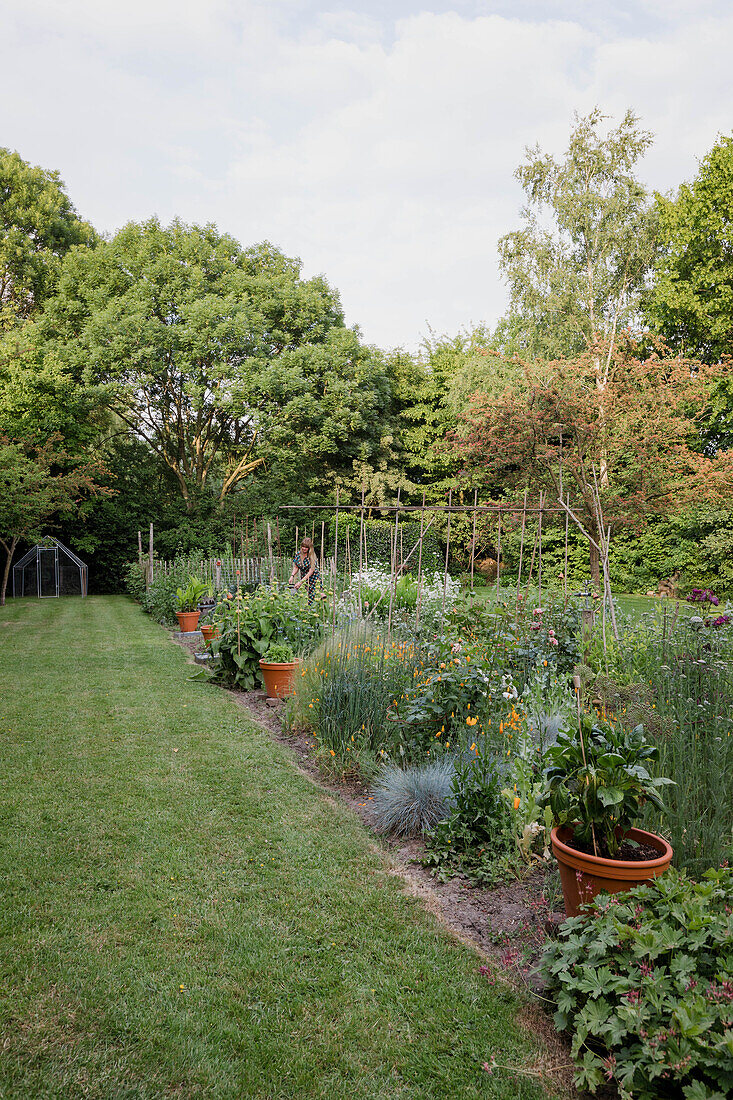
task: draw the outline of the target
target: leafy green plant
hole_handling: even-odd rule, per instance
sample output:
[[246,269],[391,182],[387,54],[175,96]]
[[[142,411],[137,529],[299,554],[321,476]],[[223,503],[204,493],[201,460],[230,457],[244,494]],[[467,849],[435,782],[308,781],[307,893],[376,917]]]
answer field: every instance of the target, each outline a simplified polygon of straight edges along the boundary
[[493,746],[487,738],[482,738],[464,756],[456,758],[450,811],[445,820],[439,822],[427,838],[426,854],[422,862],[441,880],[458,873],[463,874],[477,884],[492,885],[506,876],[514,856],[514,844],[509,813],[500,789],[504,776]]
[[276,643],[270,645],[261,659],[268,663],[292,663],[295,659],[293,648],[289,643]]
[[372,790],[374,819],[378,831],[406,837],[415,837],[425,833],[443,819],[447,812],[452,795],[452,782],[454,774],[454,762],[452,757],[445,756],[432,762],[401,767],[389,765],[384,768]]
[[646,765],[658,759],[659,749],[647,742],[641,725],[629,732],[622,725],[603,722],[588,714],[582,714],[579,727],[571,733],[560,732],[556,742],[547,752],[548,766],[540,800],[543,805],[550,805],[555,823],[573,825],[574,840],[606,857],[613,858],[617,853],[624,834],[640,817],[645,802],[663,810],[659,788],[673,782],[665,777],[652,777]]
[[322,637],[324,627],[319,606],[308,603],[305,591],[295,593],[288,589],[260,587],[252,594],[238,590],[234,596],[227,594],[217,607],[214,618],[220,630],[220,637],[212,641],[211,650],[215,660],[211,673],[215,681],[244,690],[252,690],[261,680],[259,661],[272,645],[287,643],[293,651],[302,654],[309,652]]
[[623,1100],[656,1100],[681,1096],[686,1100],[725,1100],[733,1091],[733,870],[728,867],[707,872],[699,883],[672,869],[661,877],[621,895],[597,897],[588,915],[565,921],[558,940],[546,948],[540,970],[556,1002],[555,1023],[558,1029],[572,1033],[572,1054],[577,1064],[576,1084],[593,1092],[605,1081],[616,1083]]
[[183,613],[197,611],[199,603],[204,596],[212,592],[210,585],[207,582],[193,576],[189,576],[187,587],[178,586],[176,590],[176,610]]
[[137,562],[130,562],[125,569],[125,586],[130,596],[137,602],[142,604],[144,600],[146,589],[145,569]]
[[[676,784],[665,795],[666,810],[664,820],[675,854],[675,865],[696,875],[733,857],[733,801],[729,795],[733,785],[733,627],[695,629],[686,615],[684,605],[680,613],[666,604],[654,613],[625,623],[621,649],[610,654],[610,675],[601,674],[602,663],[597,662],[593,694],[602,698],[607,713],[614,713],[618,722],[631,725],[641,722],[659,749],[659,759],[649,767],[653,774],[667,775]],[[644,826],[659,832],[660,814],[649,804],[644,811]]]
[[455,653],[446,645],[438,649],[437,657],[443,657],[415,679],[414,684],[392,707],[395,720],[401,725],[407,738],[421,741],[427,748],[436,736],[443,735],[444,740],[450,740],[454,730],[459,731],[462,735],[476,723],[481,715],[485,715],[490,704],[492,692],[497,693],[499,689],[498,671],[487,667],[478,651],[456,647]]

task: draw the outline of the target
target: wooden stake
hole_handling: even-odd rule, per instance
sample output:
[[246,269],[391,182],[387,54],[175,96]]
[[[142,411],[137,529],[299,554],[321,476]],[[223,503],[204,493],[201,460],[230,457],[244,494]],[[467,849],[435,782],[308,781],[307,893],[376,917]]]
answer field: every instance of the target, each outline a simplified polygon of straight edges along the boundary
[[[441,619],[441,627],[444,620],[445,607],[447,591],[448,568],[450,543],[451,521],[451,511],[449,510],[448,517],[447,537],[444,576],[444,582],[442,606]],[[449,509],[452,503],[452,488],[449,491]]]
[[477,502],[478,490],[475,489],[474,499],[473,528],[471,548],[471,588],[472,596],[474,593],[474,574],[475,560],[476,544]]
[[336,607],[337,599],[336,595],[337,583],[338,542],[339,516],[339,488],[337,485],[336,494],[335,540],[334,545],[333,570],[333,628],[334,634],[336,627]]
[[361,495],[360,525],[359,544],[359,582],[358,589],[359,609],[360,619],[363,615],[362,598],[362,579],[363,557],[364,516],[364,505],[365,489],[363,484]]
[[541,608],[542,605],[542,522],[543,510],[542,506],[544,498],[544,494],[541,490],[540,497],[540,508],[538,522],[538,603]]
[[498,519],[497,544],[497,568],[496,591],[497,604],[498,606],[500,595],[500,570],[501,548],[501,512]]
[[422,578],[422,557],[424,533],[425,492],[423,490],[422,499],[422,505],[420,515],[420,529],[419,544],[418,567],[418,586],[416,606],[416,633],[419,626],[419,621],[421,600]]
[[142,537],[141,530],[138,530],[138,550],[139,564],[142,569],[143,566],[143,558],[142,541]]
[[[391,633],[392,617],[396,584],[396,568],[397,542],[399,518],[399,510],[395,511],[395,525],[392,545],[391,564],[391,585],[388,624],[388,640],[391,640]],[[397,507],[399,508],[401,490],[398,486],[397,497]]]
[[270,582],[271,584],[275,581],[273,550],[272,539],[271,524],[268,519],[266,528],[267,532],[267,539],[270,575]]
[[522,523],[520,539],[520,553],[518,577],[517,582],[516,605],[516,618],[518,619],[520,596],[521,578],[523,559],[524,542],[527,510],[526,512],[528,490],[525,487],[523,504]]
[[147,588],[153,583],[154,577],[154,532],[153,523],[150,523],[149,530],[149,541],[148,564],[148,579]]

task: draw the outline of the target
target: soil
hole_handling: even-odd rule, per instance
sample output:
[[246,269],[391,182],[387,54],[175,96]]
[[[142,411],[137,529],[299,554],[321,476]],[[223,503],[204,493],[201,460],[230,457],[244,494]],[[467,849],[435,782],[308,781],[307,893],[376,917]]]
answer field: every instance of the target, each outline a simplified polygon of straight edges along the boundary
[[[590,1095],[574,1088],[568,1042],[556,1032],[550,1014],[545,1011],[542,984],[534,971],[547,938],[555,936],[565,917],[559,880],[554,864],[539,864],[523,878],[491,889],[477,887],[459,875],[441,883],[419,862],[426,848],[421,840],[392,839],[382,835],[379,842],[388,855],[388,871],[402,879],[408,892],[420,900],[454,936],[474,949],[487,961],[487,980],[521,987],[530,996],[521,1011],[521,1022],[540,1038],[545,1054],[535,1065],[518,1070],[543,1079],[561,1097],[576,1100],[590,1100]],[[367,786],[355,775],[346,776],[339,782],[326,777],[315,758],[313,738],[301,732],[287,733],[283,731],[284,702],[268,699],[264,691],[243,692],[231,690],[230,695],[274,739],[294,752],[300,772],[344,801],[372,831],[376,828]],[[193,654],[206,651],[201,639],[179,636],[175,639]],[[618,1100],[615,1089],[599,1088],[592,1100]]]
[[[664,853],[659,848],[649,844],[625,841],[620,846],[617,852],[612,858],[622,861],[637,862],[659,859]],[[604,858],[610,858],[606,846],[599,844],[598,853],[594,852],[592,843],[585,843],[575,840],[571,842],[563,837],[564,842],[568,847],[587,855],[593,855],[597,854]]]

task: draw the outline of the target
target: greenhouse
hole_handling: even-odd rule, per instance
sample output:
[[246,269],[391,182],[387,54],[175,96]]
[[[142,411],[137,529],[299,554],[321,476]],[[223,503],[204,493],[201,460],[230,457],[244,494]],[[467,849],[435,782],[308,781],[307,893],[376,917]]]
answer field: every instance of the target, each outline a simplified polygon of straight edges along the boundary
[[49,537],[30,549],[13,567],[13,597],[34,596],[41,598],[57,598],[61,596],[86,596],[88,591],[88,570],[86,565],[70,550],[55,538]]

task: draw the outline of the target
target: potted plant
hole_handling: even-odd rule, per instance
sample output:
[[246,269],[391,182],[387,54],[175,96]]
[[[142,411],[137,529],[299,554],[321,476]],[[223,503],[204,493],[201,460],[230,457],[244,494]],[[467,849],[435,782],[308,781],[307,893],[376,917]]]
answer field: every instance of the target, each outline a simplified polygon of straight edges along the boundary
[[551,808],[555,826],[551,831],[552,852],[558,860],[567,916],[573,916],[600,891],[619,893],[662,874],[669,866],[673,855],[671,846],[661,837],[634,827],[646,802],[663,811],[659,788],[672,782],[668,779],[652,777],[646,765],[658,758],[658,749],[646,742],[641,725],[630,732],[610,722],[603,722],[588,714],[579,715],[577,730],[561,733],[546,755],[549,765],[545,773],[540,801]]
[[258,660],[268,698],[280,698],[294,694],[294,673],[298,663],[295,659],[293,650],[291,645],[287,643],[276,643],[269,646],[263,657]]
[[196,631],[200,614],[198,607],[200,599],[209,591],[209,586],[206,582],[189,575],[189,582],[185,589],[179,586],[176,592],[176,614],[181,632],[186,633]]
[[202,620],[199,621],[199,628],[203,636],[203,640],[208,646],[214,638],[219,638],[221,633],[219,626],[220,620],[219,609],[215,601],[211,600],[201,602]]

